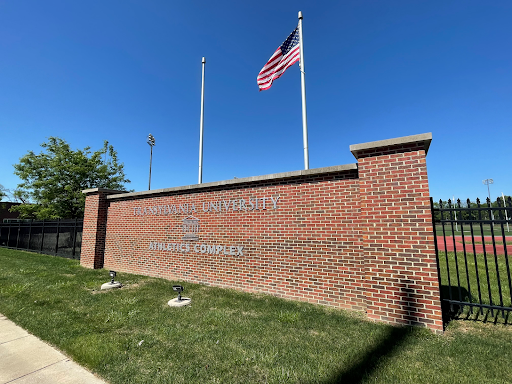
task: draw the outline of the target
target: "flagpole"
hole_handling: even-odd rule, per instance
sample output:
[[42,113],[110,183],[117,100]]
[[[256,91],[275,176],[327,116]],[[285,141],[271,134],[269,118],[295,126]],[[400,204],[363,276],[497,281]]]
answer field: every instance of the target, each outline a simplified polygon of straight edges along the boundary
[[203,138],[204,116],[204,98],[205,76],[205,56],[202,59],[202,80],[201,101],[201,105],[200,128],[200,132],[199,155],[199,169],[198,184],[202,184],[202,168],[203,158],[202,160],[203,154]]
[[298,12],[299,26],[300,62],[301,82],[302,104],[303,135],[304,151],[304,156],[305,170],[309,170],[308,138],[307,127],[306,99],[305,82],[305,68],[304,61],[303,44],[302,21],[303,17],[301,11]]

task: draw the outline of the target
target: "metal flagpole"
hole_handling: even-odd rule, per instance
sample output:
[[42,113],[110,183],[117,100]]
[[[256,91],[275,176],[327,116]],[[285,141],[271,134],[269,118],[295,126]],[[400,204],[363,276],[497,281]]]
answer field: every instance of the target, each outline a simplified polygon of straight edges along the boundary
[[202,167],[203,159],[202,161],[203,153],[203,138],[204,116],[204,97],[205,75],[205,56],[202,59],[202,80],[201,101],[201,105],[200,128],[200,132],[199,155],[199,170],[198,183],[201,184],[202,182]]
[[305,170],[309,169],[308,139],[307,126],[306,100],[305,81],[305,70],[303,48],[302,20],[303,18],[302,13],[300,10],[298,13],[299,24],[300,52],[300,61],[301,81],[302,103],[303,134],[304,152],[304,156]]

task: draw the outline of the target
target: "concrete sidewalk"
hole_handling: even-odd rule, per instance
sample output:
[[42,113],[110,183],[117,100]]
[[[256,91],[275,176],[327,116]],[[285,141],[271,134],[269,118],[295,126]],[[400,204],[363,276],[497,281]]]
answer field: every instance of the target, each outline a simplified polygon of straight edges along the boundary
[[84,368],[80,366],[55,349],[24,330],[0,314],[0,384],[12,383],[17,384],[63,384],[67,383],[80,384],[105,384],[106,382],[96,377]]

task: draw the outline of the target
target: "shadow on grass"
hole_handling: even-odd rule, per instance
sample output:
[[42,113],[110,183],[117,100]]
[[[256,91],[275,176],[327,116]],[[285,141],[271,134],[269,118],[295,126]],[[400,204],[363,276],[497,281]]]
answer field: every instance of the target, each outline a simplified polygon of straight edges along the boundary
[[459,319],[460,314],[462,314],[464,310],[464,305],[455,304],[451,304],[443,300],[452,298],[459,301],[466,301],[466,300],[471,302],[471,298],[468,291],[464,287],[441,285],[440,289],[441,295],[441,303],[443,322],[445,329],[449,322],[455,319]]
[[[365,351],[363,355],[355,361],[352,365],[342,369],[323,382],[323,384],[348,383],[355,384],[362,383],[371,377],[378,369],[380,364],[395,354],[407,345],[414,333],[412,327],[408,326],[398,326],[394,327],[390,327],[386,335],[374,346]],[[401,290],[401,299],[400,303],[401,309],[407,311],[408,317],[414,318],[417,311],[415,307],[410,304],[415,301],[415,295],[414,290],[408,288],[408,282],[406,282]]]
[[376,346],[367,351],[364,356],[351,366],[344,370],[342,370],[323,382],[324,384],[345,383],[361,383],[375,372],[382,361],[391,356],[407,344],[408,339],[411,334],[409,327],[392,327],[384,339],[379,342]]
[[510,311],[502,311],[495,309],[484,308],[472,307],[468,305],[452,303],[452,304],[444,300],[450,299],[472,303],[478,303],[478,299],[469,293],[465,287],[441,285],[441,299],[443,322],[445,329],[450,321],[455,320],[476,321],[485,323],[504,324],[511,324],[510,319]]

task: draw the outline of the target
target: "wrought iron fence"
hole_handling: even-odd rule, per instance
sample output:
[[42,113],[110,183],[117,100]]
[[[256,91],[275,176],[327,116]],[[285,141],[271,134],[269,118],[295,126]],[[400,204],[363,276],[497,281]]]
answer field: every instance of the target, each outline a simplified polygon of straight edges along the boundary
[[60,219],[58,220],[47,220],[37,221],[29,220],[14,222],[0,223],[0,246],[15,249],[29,250],[35,252],[65,257],[75,259],[80,259],[83,225],[83,219]]
[[435,244],[441,289],[441,300],[448,305],[451,312],[465,313],[478,317],[484,315],[493,317],[500,314],[507,320],[512,308],[512,285],[509,255],[512,251],[512,234],[510,230],[512,214],[512,201],[509,196],[507,203],[498,201],[492,205],[489,199],[483,205],[478,198],[474,204],[468,199],[464,205],[458,199],[456,203],[440,201],[436,208],[432,200],[432,209],[435,227]]

